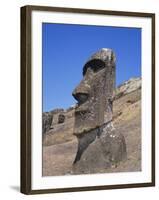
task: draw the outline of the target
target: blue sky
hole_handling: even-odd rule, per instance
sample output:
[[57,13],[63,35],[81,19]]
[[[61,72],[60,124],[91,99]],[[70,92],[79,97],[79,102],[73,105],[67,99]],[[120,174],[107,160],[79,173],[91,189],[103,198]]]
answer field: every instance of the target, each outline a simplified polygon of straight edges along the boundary
[[77,25],[63,24],[55,24],[43,23],[42,28],[42,43],[43,80],[43,111],[48,111],[52,110],[56,108],[68,108],[76,102],[72,96],[72,91],[78,84],[82,78],[82,72],[83,66],[87,60],[91,55],[97,51],[102,48],[109,48],[113,49],[116,55],[116,85],[118,85],[132,77],[137,77],[141,76],[141,28],[112,27],[104,26]]

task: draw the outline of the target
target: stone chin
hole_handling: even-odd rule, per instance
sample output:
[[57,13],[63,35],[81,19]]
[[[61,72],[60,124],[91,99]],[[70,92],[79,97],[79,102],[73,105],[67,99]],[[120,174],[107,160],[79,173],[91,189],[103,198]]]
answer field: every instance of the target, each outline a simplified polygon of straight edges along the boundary
[[[96,121],[90,120],[87,118],[88,116],[88,113],[82,113],[81,115],[81,112],[77,112],[76,114],[75,112],[75,117],[77,121],[76,122],[74,129],[74,135],[76,135],[85,134],[94,129],[98,127],[98,123]],[[87,119],[86,121],[86,117]]]

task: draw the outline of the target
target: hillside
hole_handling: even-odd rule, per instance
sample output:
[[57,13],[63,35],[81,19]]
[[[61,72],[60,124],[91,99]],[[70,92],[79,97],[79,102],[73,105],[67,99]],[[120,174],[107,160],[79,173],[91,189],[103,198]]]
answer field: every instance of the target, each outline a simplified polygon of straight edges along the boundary
[[[115,97],[113,111],[113,117],[114,125],[117,131],[122,133],[125,137],[127,148],[127,154],[128,156],[126,161],[119,164],[116,168],[106,169],[99,172],[108,172],[137,171],[141,170],[141,78],[133,78],[125,82],[116,89],[115,93]],[[43,134],[43,176],[59,175],[70,174],[71,172],[73,162],[76,154],[77,148],[77,140],[75,136],[73,136],[74,114],[74,106],[66,110],[61,109],[57,109],[48,113],[43,113],[45,121],[43,121],[44,125],[44,130],[46,130]]]

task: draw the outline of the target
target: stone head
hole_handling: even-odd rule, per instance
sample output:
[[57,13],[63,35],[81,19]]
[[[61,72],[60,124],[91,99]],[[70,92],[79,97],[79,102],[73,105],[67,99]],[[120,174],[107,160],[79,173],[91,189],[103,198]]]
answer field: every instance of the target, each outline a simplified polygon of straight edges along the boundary
[[112,120],[112,106],[113,94],[115,82],[115,56],[112,50],[103,48],[91,56],[89,60],[85,64],[83,68],[83,78],[79,84],[74,90],[72,94],[77,101],[77,105],[75,109],[75,120],[74,135],[80,135],[86,133],[89,131],[101,126],[103,124],[108,122]]

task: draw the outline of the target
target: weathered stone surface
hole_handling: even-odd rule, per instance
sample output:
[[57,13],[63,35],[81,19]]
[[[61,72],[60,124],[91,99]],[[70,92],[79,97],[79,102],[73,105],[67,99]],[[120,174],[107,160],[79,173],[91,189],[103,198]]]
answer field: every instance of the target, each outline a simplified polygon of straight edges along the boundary
[[91,67],[92,68],[96,71],[98,71],[98,69],[106,67],[106,65],[109,66],[107,65],[115,66],[115,62],[116,60],[114,52],[111,49],[103,48],[102,49],[91,56],[86,63],[83,68],[83,75],[85,75],[85,74],[87,70],[87,69]]
[[73,94],[74,98],[78,101],[78,105],[75,109],[75,123],[74,134],[77,135],[84,134],[89,131],[100,126],[104,123],[106,123],[112,120],[112,108],[113,92],[115,84],[115,56],[112,50],[108,49],[102,49],[96,53],[88,60],[84,66],[83,72],[84,76],[82,80],[78,86],[74,89]]
[[50,127],[52,122],[53,116],[49,111],[48,113],[46,112],[42,114],[42,132],[45,133],[48,131],[49,131]]
[[[117,163],[126,158],[126,146],[124,136],[121,134],[115,133],[114,128],[112,123],[113,115],[113,95],[115,83],[115,55],[111,49],[102,49],[91,56],[84,66],[83,71],[83,79],[73,92],[73,96],[79,102],[75,109],[75,118],[74,135],[76,135],[78,139],[78,148],[76,157],[74,162],[73,169],[72,173],[79,173],[83,171],[87,172],[88,171],[93,173],[94,168],[106,168],[111,167],[112,163]],[[97,158],[99,160],[97,163]]]
[[[126,147],[125,139],[123,135],[119,133],[112,127],[111,128],[111,124],[106,125],[103,129],[102,127],[103,130],[99,130],[101,135],[102,136],[97,136],[95,140],[91,143],[87,147],[80,158],[80,159],[77,160],[73,166],[72,170],[72,174],[91,173],[99,173],[103,171],[108,168],[115,167],[117,167],[119,162],[123,161],[127,158]],[[85,142],[89,140],[85,138]],[[92,138],[93,140],[93,137],[88,138]],[[83,142],[85,145],[84,141]]]

